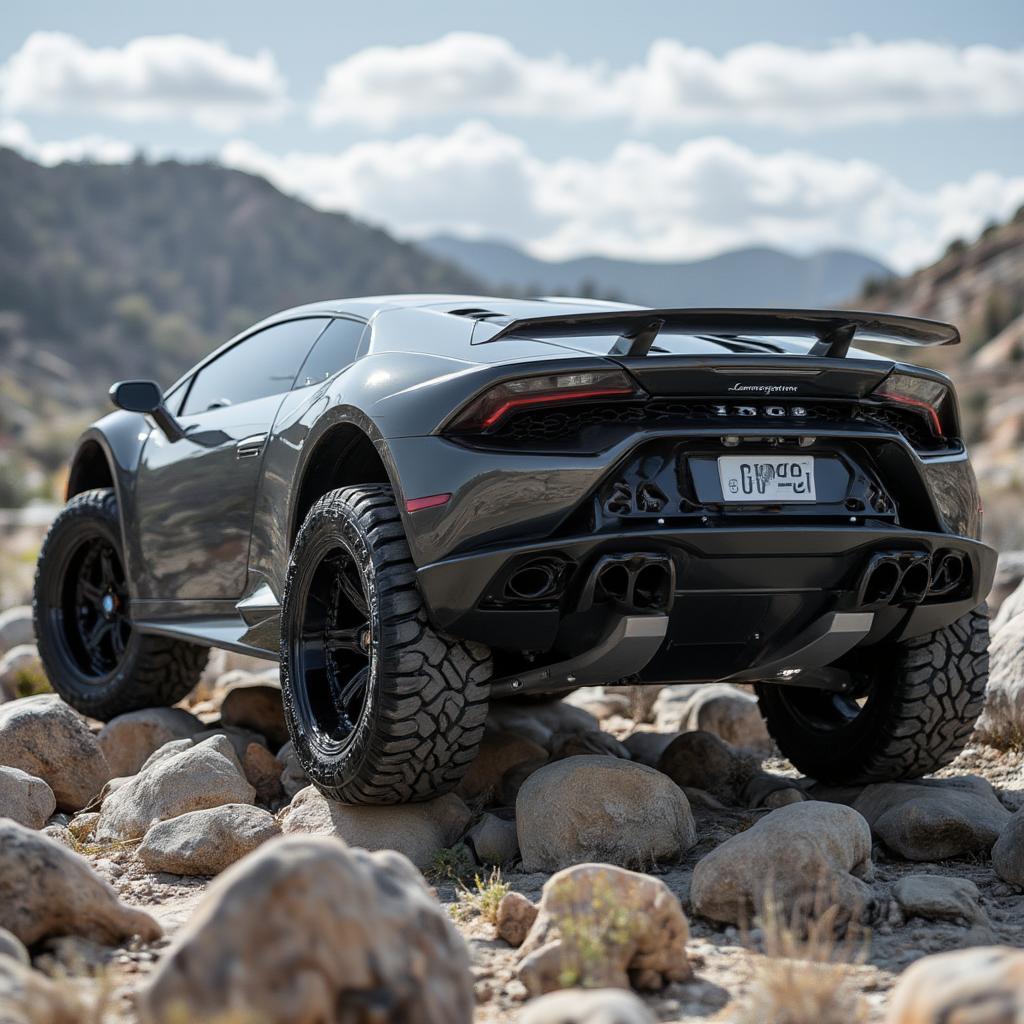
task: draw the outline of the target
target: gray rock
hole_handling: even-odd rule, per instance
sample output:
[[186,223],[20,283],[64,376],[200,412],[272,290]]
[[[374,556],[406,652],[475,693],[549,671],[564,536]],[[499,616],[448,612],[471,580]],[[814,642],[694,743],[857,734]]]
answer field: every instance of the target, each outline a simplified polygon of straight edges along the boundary
[[284,802],[284,792],[281,779],[285,766],[265,747],[257,743],[250,743],[243,754],[242,766],[245,776],[256,791],[258,801],[271,807],[275,808]]
[[99,841],[141,838],[153,824],[192,811],[234,803],[254,803],[255,792],[242,773],[229,741],[225,737],[217,736],[165,759],[138,775],[107,797],[102,806],[96,836]]
[[0,702],[14,700],[37,694],[49,693],[52,689],[41,661],[35,644],[24,644],[12,648],[0,657]]
[[113,775],[121,777],[131,776],[139,772],[150,756],[168,742],[193,736],[204,729],[204,725],[194,716],[179,708],[158,707],[144,709],[117,716],[107,723],[97,736]]
[[41,829],[56,809],[56,802],[53,792],[46,782],[19,769],[0,765],[0,817],[9,818],[29,828]]
[[658,731],[676,733],[684,728],[690,699],[702,689],[705,684],[676,684],[662,687],[652,708],[652,714]]
[[633,993],[617,989],[584,989],[574,988],[549,993],[535,1000],[530,1001],[519,1018],[520,1024],[656,1024],[657,1019],[651,1009]]
[[414,867],[396,852],[374,853],[353,849],[330,837],[289,836],[269,842],[218,877],[140,992],[138,1008],[142,1024],[164,1024],[167,1007],[179,1007],[184,1020],[206,1020],[230,1015],[275,1024],[338,1020],[340,1015],[387,1024],[472,1024],[474,1002],[467,946]]
[[536,764],[546,762],[549,756],[548,748],[518,733],[498,732],[489,727],[485,733],[478,752],[465,775],[455,791],[462,797],[471,800],[477,797],[487,797],[498,792],[504,777],[512,769],[526,763]]
[[655,767],[669,744],[677,737],[678,733],[674,732],[665,733],[654,731],[635,731],[622,742],[635,762]]
[[480,864],[501,866],[511,863],[519,854],[517,831],[513,812],[503,814],[485,813],[467,834],[466,841],[472,848]]
[[533,997],[571,984],[590,989],[603,987],[659,989],[668,983],[688,980],[692,973],[686,951],[690,928],[679,901],[662,880],[603,864],[584,864],[556,873],[544,886],[537,916],[517,954],[517,976]]
[[866,881],[872,879],[871,832],[865,819],[850,807],[813,801],[791,805],[770,812],[747,830],[731,837],[698,862],[693,875],[690,897],[695,912],[714,921],[746,926],[771,902],[779,907],[787,920],[811,914],[819,902],[838,907],[837,925],[860,919],[872,907],[872,893]]
[[985,707],[976,727],[976,736],[998,747],[1012,746],[1024,739],[1024,612],[1004,621],[992,637],[989,650],[989,679],[986,691]]
[[495,927],[496,935],[511,945],[517,947],[522,944],[533,925],[539,912],[537,907],[525,895],[513,890],[506,893],[499,902]]
[[84,1018],[82,1001],[76,988],[69,983],[57,981],[14,958],[0,956],[0,1023],[5,1024],[81,1024]]
[[516,802],[517,833],[525,871],[553,871],[586,861],[600,861],[623,866],[646,866],[659,861],[676,860],[696,842],[696,830],[687,797],[667,777],[648,767],[611,757],[584,755],[549,764],[530,775],[521,788]]
[[992,865],[997,875],[1005,881],[1015,886],[1024,888],[1024,806],[1007,820],[992,850]]
[[26,965],[30,965],[30,958],[27,950],[23,943],[12,933],[6,929],[0,928],[0,957],[7,957],[12,958]]
[[986,600],[993,617],[991,625],[991,630],[993,634],[1016,615],[1024,611],[1024,552],[1000,552],[994,584]]
[[910,875],[900,878],[893,889],[893,896],[907,917],[918,917],[930,920],[946,920],[962,922],[968,925],[984,921],[986,916],[980,905],[980,892],[974,883],[966,879],[933,875]]
[[593,715],[579,707],[575,707],[558,699],[547,701],[525,703],[514,699],[491,702],[487,720],[488,728],[500,732],[515,733],[530,739],[549,750],[554,734],[593,732],[601,731],[599,722]]
[[383,806],[347,805],[329,799],[312,786],[299,792],[281,815],[282,830],[286,835],[299,833],[337,837],[349,845],[370,850],[396,850],[421,868],[429,867],[438,851],[451,847],[462,838],[471,818],[469,810],[459,797],[450,793],[422,803]]
[[34,645],[36,641],[32,609],[28,604],[9,608],[0,613],[0,654],[22,645]]
[[275,749],[290,739],[284,715],[280,687],[260,682],[233,686],[229,691],[221,704],[221,721],[226,726],[235,726],[261,734]]
[[151,754],[142,765],[136,774],[147,772],[153,767],[168,758],[193,748],[196,744],[192,738],[182,738],[165,742]]
[[1015,1024],[1024,1018],[1024,951],[1005,947],[977,947],[924,957],[913,964],[901,975],[892,993],[886,1024]]
[[299,792],[311,784],[300,764],[292,743],[290,741],[282,746],[276,756],[283,766],[280,780],[286,798],[291,799]]
[[725,805],[748,807],[781,806],[806,799],[795,780],[769,774],[761,770],[759,761],[750,755],[735,749],[717,736],[703,731],[681,733],[665,749],[656,767],[684,790],[703,790]]
[[53,792],[59,809],[73,812],[82,809],[99,794],[112,773],[101,748],[83,716],[68,706],[57,695],[40,695],[0,705],[0,763],[18,768],[45,781]]
[[136,934],[149,941],[159,937],[162,929],[149,915],[121,904],[112,888],[97,876],[84,858],[42,834],[7,820],[0,819],[0,927],[8,930],[27,946],[52,936],[77,935],[105,944],[115,944]]
[[757,700],[752,694],[727,684],[704,685],[694,693],[683,707],[684,717],[682,727],[684,731],[702,730],[714,734],[734,747],[747,748],[762,751],[771,750],[772,742],[759,709]]
[[226,804],[219,806],[191,812],[154,824],[148,831],[138,851],[141,860],[148,871],[187,875],[215,876],[282,831],[271,813],[248,804]]
[[965,776],[956,778],[928,779],[897,783],[881,783],[864,787],[851,805],[866,818],[876,836],[896,855],[912,861],[933,861],[957,858],[972,854],[989,853],[1010,818],[1010,812],[1003,807],[989,783],[978,777]]

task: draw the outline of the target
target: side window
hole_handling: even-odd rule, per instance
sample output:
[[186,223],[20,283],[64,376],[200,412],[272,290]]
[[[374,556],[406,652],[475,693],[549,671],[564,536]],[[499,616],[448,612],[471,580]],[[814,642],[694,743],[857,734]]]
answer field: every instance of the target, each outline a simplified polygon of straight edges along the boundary
[[326,318],[305,318],[271,326],[245,339],[199,371],[190,389],[182,410],[182,415],[193,415],[210,409],[234,405],[290,390],[298,369],[314,341],[327,323]]
[[334,319],[326,328],[310,352],[295,378],[294,389],[305,387],[321,383],[354,361],[362,334],[366,326],[363,322],[344,319]]

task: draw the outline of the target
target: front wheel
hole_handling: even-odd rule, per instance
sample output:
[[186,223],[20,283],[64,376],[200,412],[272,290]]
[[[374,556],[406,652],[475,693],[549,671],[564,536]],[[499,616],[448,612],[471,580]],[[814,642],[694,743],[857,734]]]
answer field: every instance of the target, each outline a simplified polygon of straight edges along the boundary
[[137,633],[132,624],[129,590],[123,554],[117,500],[112,488],[89,490],[72,498],[54,521],[43,543],[36,570],[33,606],[39,654],[53,689],[71,706],[86,715],[102,720],[150,706],[171,706],[186,696],[198,681],[208,657],[208,649],[185,642]]
[[983,605],[941,630],[894,645],[883,644],[855,652],[846,665],[851,685],[849,694],[763,682],[756,685],[759,705],[769,731],[784,755],[803,773],[818,780],[839,784],[869,783],[918,777],[935,771],[953,761],[966,745],[983,708],[988,675],[988,617]]
[[477,753],[487,715],[491,661],[487,647],[446,638],[430,627],[415,580],[415,571],[391,488],[379,484],[330,491],[313,506],[299,531],[289,565],[282,606],[281,680],[287,723],[299,761],[308,777],[328,797],[350,803],[385,804],[426,800],[454,788]]

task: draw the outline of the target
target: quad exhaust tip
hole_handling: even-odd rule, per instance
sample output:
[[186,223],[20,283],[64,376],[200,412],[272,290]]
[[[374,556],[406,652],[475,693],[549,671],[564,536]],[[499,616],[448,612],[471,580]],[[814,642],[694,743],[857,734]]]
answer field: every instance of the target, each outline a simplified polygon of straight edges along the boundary
[[558,596],[562,593],[565,564],[555,559],[537,558],[516,569],[509,578],[506,584],[506,594],[519,600],[528,601],[542,600]]

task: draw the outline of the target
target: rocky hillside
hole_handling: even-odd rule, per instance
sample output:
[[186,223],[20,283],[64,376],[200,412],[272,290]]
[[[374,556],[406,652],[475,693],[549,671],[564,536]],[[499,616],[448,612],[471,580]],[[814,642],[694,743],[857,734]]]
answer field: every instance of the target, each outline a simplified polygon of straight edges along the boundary
[[311,300],[348,295],[431,290],[477,291],[481,285],[462,270],[344,215],[318,211],[279,192],[263,179],[213,165],[135,162],[127,165],[65,164],[46,169],[8,150],[0,151],[0,355],[5,368],[0,387],[0,447],[23,446],[49,466],[85,414],[104,403],[105,389],[114,378],[140,374],[168,381],[237,330],[276,310]]
[[[199,687],[176,708],[150,708],[91,723],[51,694],[19,696],[46,687],[32,641],[30,610],[14,608],[1,616],[0,669],[0,1017],[15,1024],[289,1024],[299,1021],[345,1024],[697,1024],[706,1020],[742,1024],[1004,1024],[1024,1018],[1024,816],[1021,775],[1024,615],[999,616],[986,727],[956,762],[930,779],[835,789],[802,777],[774,751],[752,694],[729,685],[579,690],[562,701],[493,703],[480,751],[456,790],[425,803],[378,807],[337,804],[309,785],[287,738],[276,667],[216,652]],[[1005,607],[1021,608],[1024,590]]]
[[872,283],[851,305],[950,321],[960,327],[963,343],[960,347],[909,354],[909,358],[931,364],[950,374],[957,384],[965,424],[986,505],[986,528],[990,540],[1003,549],[1024,547],[1024,525],[1018,512],[1024,493],[1024,207],[1009,223],[989,226],[976,241],[955,241],[939,261],[909,276]]

